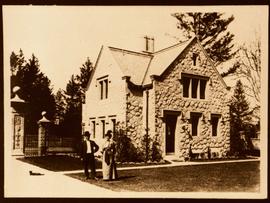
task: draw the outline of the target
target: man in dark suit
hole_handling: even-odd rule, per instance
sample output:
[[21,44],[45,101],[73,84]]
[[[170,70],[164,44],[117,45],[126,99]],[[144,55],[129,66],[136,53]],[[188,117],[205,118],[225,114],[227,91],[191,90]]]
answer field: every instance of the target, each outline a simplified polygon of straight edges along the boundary
[[84,168],[84,172],[86,177],[86,179],[90,179],[89,174],[88,167],[90,164],[91,174],[91,179],[98,179],[94,176],[96,175],[95,166],[95,160],[94,153],[98,151],[99,149],[99,147],[94,141],[90,140],[90,134],[87,130],[84,134],[84,136],[82,146],[81,157],[83,161]]

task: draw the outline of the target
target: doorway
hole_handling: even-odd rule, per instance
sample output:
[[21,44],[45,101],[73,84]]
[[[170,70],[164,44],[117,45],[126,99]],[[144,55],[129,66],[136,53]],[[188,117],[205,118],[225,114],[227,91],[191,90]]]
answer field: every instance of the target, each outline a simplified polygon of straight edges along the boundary
[[166,155],[171,155],[175,154],[175,132],[177,119],[177,115],[173,115],[167,114],[165,119],[166,125],[166,142],[165,140],[166,146]]

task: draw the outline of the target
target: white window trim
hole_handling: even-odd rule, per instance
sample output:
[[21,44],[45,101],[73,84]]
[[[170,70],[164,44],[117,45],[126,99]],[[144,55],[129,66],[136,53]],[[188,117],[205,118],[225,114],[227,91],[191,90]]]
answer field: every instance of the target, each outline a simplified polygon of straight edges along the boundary
[[[98,85],[95,85],[99,87],[98,94],[99,100],[104,100],[108,99],[109,95],[109,85],[110,81],[109,80],[108,75],[104,76],[103,76],[96,79]],[[107,83],[105,82],[106,80],[107,82]]]

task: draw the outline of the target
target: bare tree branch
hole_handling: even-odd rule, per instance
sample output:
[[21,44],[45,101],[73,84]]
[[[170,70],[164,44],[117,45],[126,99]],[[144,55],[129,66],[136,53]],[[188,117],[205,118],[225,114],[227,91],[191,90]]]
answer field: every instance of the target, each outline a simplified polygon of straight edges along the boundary
[[[245,45],[245,44],[241,46],[237,53],[236,58],[235,66],[237,67],[236,70],[235,74],[237,78],[241,78],[245,79],[246,83],[245,83],[244,87],[246,90],[246,94],[254,99],[256,103],[254,105],[256,106],[253,108],[257,110],[260,109],[261,78],[261,43],[259,38],[255,38],[257,39],[249,46]],[[256,111],[251,111],[254,112]]]

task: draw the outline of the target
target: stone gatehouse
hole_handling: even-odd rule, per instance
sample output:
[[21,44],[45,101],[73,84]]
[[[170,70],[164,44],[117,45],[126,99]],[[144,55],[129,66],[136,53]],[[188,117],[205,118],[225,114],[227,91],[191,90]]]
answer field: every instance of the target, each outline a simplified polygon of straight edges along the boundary
[[160,153],[163,157],[168,156],[184,159],[191,152],[203,157],[210,154],[223,157],[230,148],[229,109],[227,95],[228,89],[206,52],[195,37],[187,41],[174,45],[158,51],[154,52],[152,39],[146,38],[147,50],[143,52],[137,52],[111,47],[102,47],[87,87],[85,104],[83,106],[83,128],[90,131],[95,140],[100,144],[106,131],[110,129],[114,131],[116,122],[122,122],[127,130],[127,134],[136,148],[141,148],[143,136],[147,134],[152,142],[156,141]]

